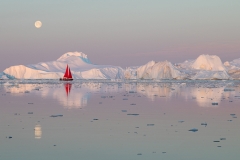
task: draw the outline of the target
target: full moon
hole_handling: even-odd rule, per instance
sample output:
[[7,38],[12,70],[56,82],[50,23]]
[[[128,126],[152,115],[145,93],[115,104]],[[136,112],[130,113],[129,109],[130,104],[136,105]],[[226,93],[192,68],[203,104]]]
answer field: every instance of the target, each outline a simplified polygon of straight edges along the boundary
[[42,22],[40,21],[36,21],[35,23],[35,27],[38,28],[40,28],[42,26]]

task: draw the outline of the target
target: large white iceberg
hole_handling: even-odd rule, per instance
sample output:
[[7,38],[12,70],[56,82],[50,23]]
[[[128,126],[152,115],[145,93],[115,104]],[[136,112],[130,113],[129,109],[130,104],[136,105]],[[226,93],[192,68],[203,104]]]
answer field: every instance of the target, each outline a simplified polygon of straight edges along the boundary
[[74,79],[119,79],[123,78],[124,74],[123,73],[123,69],[120,67],[113,66],[107,65],[93,65],[87,57],[87,55],[81,52],[68,52],[63,55],[55,61],[38,63],[39,64],[26,65],[22,65],[12,66],[4,70],[3,73],[9,76],[10,77],[18,79],[58,79],[62,77],[65,71],[67,63],[70,66],[72,73]]
[[214,55],[200,55],[195,61],[192,65],[192,68],[195,69],[201,70],[216,71],[225,71],[226,69],[223,64],[221,60],[218,56]]
[[176,67],[183,72],[188,75],[188,78],[191,79],[195,80],[198,79],[202,80],[213,79],[230,79],[232,78],[228,75],[226,67],[223,64],[221,60],[218,56],[214,55],[201,55],[195,60],[189,60],[182,63],[176,64]]
[[151,61],[146,64],[147,65],[140,66],[137,70],[137,78],[140,79],[182,79],[181,72],[174,67],[171,62],[166,61],[162,62],[157,62]]

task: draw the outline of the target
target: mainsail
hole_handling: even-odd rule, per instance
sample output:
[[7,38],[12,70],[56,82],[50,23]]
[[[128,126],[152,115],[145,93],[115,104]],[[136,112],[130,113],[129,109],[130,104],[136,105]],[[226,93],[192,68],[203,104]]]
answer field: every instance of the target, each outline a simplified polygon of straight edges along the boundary
[[72,79],[72,75],[70,69],[71,68],[67,65],[65,73],[63,79]]

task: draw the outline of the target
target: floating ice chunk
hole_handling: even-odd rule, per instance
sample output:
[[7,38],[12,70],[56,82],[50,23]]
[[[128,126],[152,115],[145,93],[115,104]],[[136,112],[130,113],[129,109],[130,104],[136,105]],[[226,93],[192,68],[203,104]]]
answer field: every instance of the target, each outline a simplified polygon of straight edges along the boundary
[[147,124],[147,126],[154,126],[154,124]]
[[218,103],[217,102],[213,102],[212,105],[218,105]]
[[177,121],[180,123],[181,123],[185,122],[182,120]]
[[131,115],[138,116],[140,114],[128,114],[126,115]]
[[49,117],[63,117],[63,115],[52,115]]
[[229,88],[225,88],[224,90],[225,92],[230,91],[235,91],[235,89]]
[[199,130],[197,128],[193,128],[188,131],[196,132]]

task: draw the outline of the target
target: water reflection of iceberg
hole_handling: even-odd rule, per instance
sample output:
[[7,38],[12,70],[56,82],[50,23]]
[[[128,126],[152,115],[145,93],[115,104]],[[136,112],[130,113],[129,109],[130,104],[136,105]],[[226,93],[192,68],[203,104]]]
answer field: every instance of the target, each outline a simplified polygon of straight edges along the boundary
[[137,92],[142,94],[144,95],[153,101],[157,97],[171,97],[171,96],[173,93],[175,89],[173,89],[171,84],[167,83],[163,83],[165,84],[138,84],[137,87]]
[[[228,87],[228,83],[205,82],[197,83],[182,83],[184,82],[176,83],[139,83],[133,82],[123,83],[115,82],[117,83],[89,82],[72,82],[70,83],[53,83],[49,84],[43,83],[31,83],[33,84],[25,83],[20,84],[18,83],[7,83],[4,87],[6,91],[14,95],[18,95],[22,96],[28,93],[39,95],[43,97],[55,99],[65,108],[69,109],[78,108],[82,108],[86,106],[93,92],[94,93],[98,94],[115,93],[124,92],[131,93],[135,93],[143,95],[153,101],[157,98],[166,97],[166,101],[174,97],[184,98],[186,100],[190,99],[197,102],[199,106],[204,107],[215,107],[219,105],[212,105],[212,103],[216,103],[220,104],[223,98],[227,99],[231,94],[235,94],[235,90],[237,93],[240,87],[230,83]],[[234,91],[227,89],[223,89],[227,87],[228,88],[234,88]]]
[[35,139],[40,139],[42,136],[42,130],[40,125],[36,125],[34,129],[35,133]]
[[216,103],[220,104],[223,94],[221,93],[223,93],[223,89],[225,88],[221,87],[219,88],[193,88],[192,91],[192,96],[196,99],[196,103],[197,102],[199,106],[204,107],[216,107],[216,105],[212,105],[212,103]]

